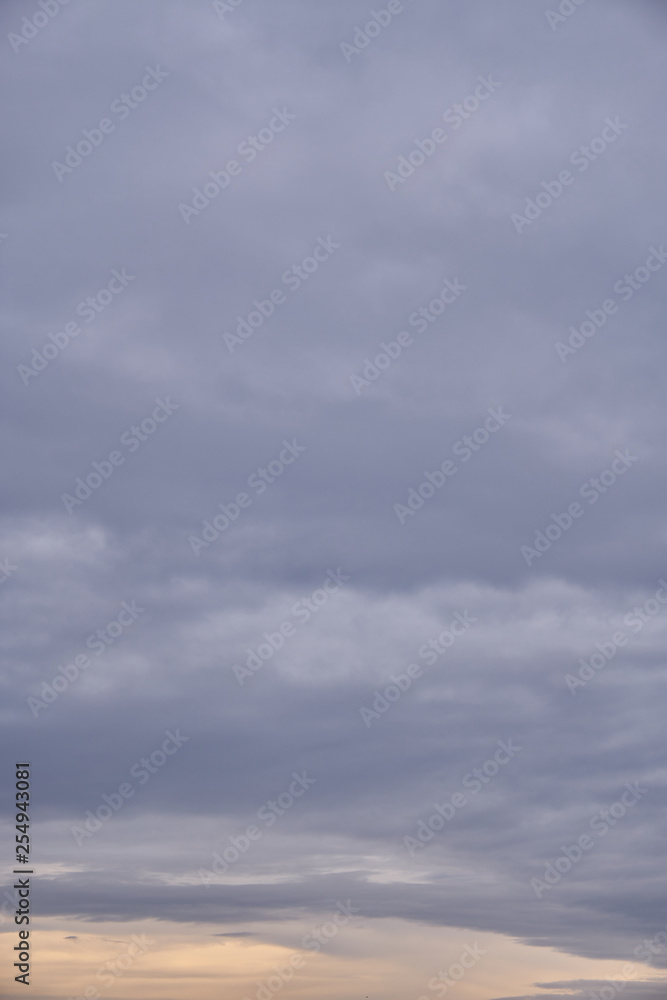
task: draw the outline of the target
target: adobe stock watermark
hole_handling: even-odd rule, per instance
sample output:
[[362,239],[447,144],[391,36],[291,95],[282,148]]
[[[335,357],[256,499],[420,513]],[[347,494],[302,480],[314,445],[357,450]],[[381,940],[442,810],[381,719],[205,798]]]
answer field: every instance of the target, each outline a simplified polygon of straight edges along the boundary
[[545,16],[550,26],[552,31],[556,30],[560,24],[566,22],[586,0],[561,0],[557,12],[551,9],[545,10]]
[[[302,937],[300,944],[302,949],[317,952],[359,913],[360,909],[352,905],[349,898],[346,903],[337,900],[337,907],[332,915],[332,919],[320,925],[315,926]],[[277,993],[293,978],[295,971],[304,968],[307,963],[305,957],[298,952],[294,952],[283,964],[273,966],[275,973],[262,982],[257,981],[258,988],[254,996],[255,1000],[270,1000]],[[254,1000],[247,995],[243,1000]]]
[[[110,117],[103,117],[96,127],[82,129],[83,138],[78,141],[75,148],[71,145],[66,146],[64,162],[52,161],[52,170],[60,183],[77,168],[98,148],[102,145],[108,135],[115,131],[116,124]],[[110,112],[117,117],[118,121],[123,121],[148,97],[149,93],[156,90],[169,74],[157,65],[155,68],[148,66],[140,84],[135,85],[129,93],[123,93],[110,104]]]
[[274,654],[274,652],[282,648],[286,641],[296,635],[299,626],[306,623],[329,601],[330,597],[338,592],[350,578],[339,568],[335,572],[329,569],[321,587],[313,591],[309,597],[303,597],[292,606],[291,615],[297,619],[296,623],[289,619],[285,619],[274,633],[264,633],[262,638],[266,641],[259,644],[256,650],[248,648],[245,666],[238,664],[233,664],[233,671],[241,687],[247,678],[255,675]]
[[[66,323],[62,331],[48,334],[49,342],[39,350],[33,347],[31,363],[18,365],[17,370],[23,384],[27,386],[31,378],[35,377],[45,370],[49,363],[68,347],[72,339],[82,332],[80,324],[73,320]],[[100,289],[94,296],[90,296],[78,303],[75,310],[77,316],[81,317],[86,325],[92,323],[137,276],[127,274],[125,266],[119,271],[115,269],[111,271],[111,277],[104,288]]]
[[344,41],[340,43],[340,48],[346,62],[350,64],[353,56],[361,54],[371,43],[392,21],[394,17],[402,13],[405,9],[401,0],[389,0],[385,8],[379,10],[371,10],[368,21],[362,26],[355,26],[352,43]]
[[[416,663],[410,663],[406,668],[405,673],[390,676],[390,683],[383,691],[377,690],[373,692],[375,696],[371,708],[363,706],[358,709],[366,728],[370,728],[372,722],[383,715],[411,688],[414,681],[422,677],[423,667]],[[417,655],[430,666],[436,663],[439,656],[444,655],[471,626],[477,622],[477,618],[469,615],[467,610],[462,613],[456,612],[452,621],[438,636],[421,645]]]
[[[244,491],[236,495],[235,500],[227,504],[222,503],[217,506],[221,512],[213,517],[211,521],[206,520],[202,523],[201,538],[194,534],[188,535],[188,541],[195,556],[199,556],[202,548],[207,549],[240,517],[242,511],[248,509],[252,504],[254,498]],[[265,468],[260,467],[248,477],[247,485],[254,490],[255,496],[261,496],[273,482],[282,476],[286,468],[294,463],[301,454],[306,451],[306,446],[298,445],[296,438],[290,442],[284,439],[282,443],[284,447],[275,459],[271,460]]]
[[[229,187],[233,178],[238,176],[242,173],[244,165],[237,160],[233,159],[228,161],[224,169],[216,171],[209,171],[209,179],[200,187],[192,188],[193,196],[191,203],[179,203],[178,208],[185,225],[190,225],[192,218],[198,217],[218,196],[221,192]],[[297,116],[285,107],[281,109],[274,107],[272,116],[267,125],[259,130],[257,134],[246,137],[237,148],[237,155],[243,158],[246,164],[252,163]]]
[[218,17],[221,21],[225,21],[225,15],[231,13],[241,5],[245,0],[213,0],[213,7]]
[[[86,474],[85,479],[80,476],[76,478],[73,494],[63,493],[61,499],[68,514],[72,515],[75,508],[80,506],[113,475],[116,469],[125,463],[126,457],[120,450],[114,449],[109,453],[108,458],[92,462],[92,471]],[[155,401],[156,405],[150,415],[146,416],[139,424],[133,425],[120,436],[119,443],[131,454],[153,435],[161,424],[167,421],[172,414],[180,408],[180,404],[173,403],[168,396],[165,401],[158,397]]]
[[[156,942],[148,938],[146,934],[137,935],[133,934],[130,939],[125,950],[99,967],[95,975],[96,981],[102,984],[103,989],[109,988],[132,967],[137,958],[143,957],[150,947]],[[69,996],[68,1000],[96,1000],[102,995],[98,987],[91,984],[85,988],[82,994],[76,997]]]
[[[579,502],[573,501],[567,506],[567,511],[559,514],[552,513],[551,520],[543,530],[536,529],[533,546],[521,545],[520,551],[528,567],[532,566],[536,559],[540,558],[571,528],[575,521],[585,514],[586,510]],[[630,454],[629,448],[622,452],[617,449],[614,454],[615,456],[609,467],[605,469],[595,477],[591,477],[579,488],[579,495],[588,501],[589,506],[595,504],[639,458]]]
[[6,582],[12,574],[18,570],[18,567],[9,562],[9,557],[0,559],[0,584]]
[[[435,811],[426,821],[419,819],[414,836],[407,835],[403,837],[403,843],[411,857],[415,857],[418,850],[423,849],[454,817],[457,811],[464,808],[471,800],[463,792],[457,791],[441,804],[435,803],[433,807]],[[496,753],[477,768],[473,768],[461,781],[461,786],[470,791],[472,797],[477,794],[500,772],[501,767],[509,763],[522,748],[513,744],[512,739],[508,741],[498,740]]]
[[[419,510],[423,507],[425,502],[432,498],[436,492],[444,487],[448,480],[457,474],[459,468],[452,459],[447,458],[433,471],[426,471],[424,481],[416,487],[409,487],[406,504],[394,503],[393,509],[402,525]],[[465,435],[452,446],[452,454],[461,458],[461,463],[465,464],[500,430],[511,417],[511,415],[503,413],[502,406],[494,409],[489,407],[484,423],[473,430],[470,435]]]
[[[626,645],[631,637],[624,630],[617,630],[608,639],[595,643],[596,651],[587,659],[579,658],[580,667],[576,677],[569,673],[565,675],[565,682],[573,695],[577,694],[577,689],[585,687],[594,676],[614,658],[618,650]],[[667,603],[667,582],[663,579],[659,579],[660,586],[656,591],[654,597],[650,598],[641,605],[636,606],[623,618],[624,624],[636,635],[662,611]]]
[[[414,147],[407,155],[399,155],[396,171],[386,170],[383,176],[392,193],[409,178],[435,153],[438,147],[447,141],[448,135],[440,126],[431,131],[430,136],[424,139],[416,139]],[[486,77],[480,75],[474,92],[466,96],[461,103],[454,104],[443,113],[442,118],[447,124],[451,125],[452,131],[456,131],[494,94],[501,84],[490,75]]]
[[639,961],[651,963],[653,957],[663,951],[667,945],[667,924],[664,929],[660,931],[651,939],[645,939],[640,945],[636,946],[633,952],[634,955]]
[[[244,831],[236,837],[228,836],[228,845],[223,848],[221,854],[215,851],[212,856],[212,871],[201,867],[197,874],[200,883],[206,887],[218,878],[226,874],[230,867],[249,851],[253,843],[260,839],[265,831],[255,824],[249,824]],[[292,780],[287,789],[279,794],[275,800],[269,800],[255,813],[266,828],[271,828],[305,793],[318,779],[309,777],[305,770],[300,774],[292,772]]]
[[[431,978],[427,984],[428,989],[435,993],[436,997],[441,998],[447,995],[448,991],[463,979],[469,970],[475,967],[482,958],[487,954],[486,950],[481,948],[475,941],[473,945],[466,944],[456,961],[451,964],[446,971],[439,971],[437,976]],[[417,1000],[433,1000],[429,996],[422,995]]]
[[[595,845],[595,838],[586,832],[582,832],[570,846],[561,845],[562,854],[553,861],[546,863],[543,878],[532,878],[529,883],[537,898],[541,899],[544,893],[559,883],[565,874],[569,873],[573,867],[581,861],[585,853],[593,849]],[[588,828],[602,839],[650,789],[641,787],[640,782],[626,783],[625,789],[618,799],[607,809],[598,810],[589,821]]]
[[[567,361],[569,356],[574,354],[606,324],[608,317],[618,312],[619,304],[611,297],[603,302],[600,308],[586,311],[586,318],[579,327],[569,326],[570,335],[567,344],[559,341],[554,346],[557,354],[564,365]],[[626,303],[651,279],[653,273],[661,269],[667,260],[667,253],[662,244],[659,249],[649,247],[649,255],[644,264],[637,267],[631,275],[627,273],[613,284],[613,291]]]
[[[41,698],[28,697],[27,704],[35,718],[51,704],[75,682],[84,670],[88,669],[93,662],[87,654],[81,653],[76,655],[71,663],[59,665],[57,674],[52,678],[51,683],[43,682],[40,692]],[[145,609],[136,606],[135,599],[128,602],[123,601],[117,617],[89,635],[85,641],[86,648],[93,652],[96,657],[100,657],[133,624]]]
[[[25,923],[28,916],[26,909],[26,898],[25,890],[29,888],[29,879],[25,880],[20,879],[12,886],[13,892],[6,888],[3,893],[5,901],[0,906],[0,927],[8,922],[14,926],[17,922],[17,918],[25,918],[21,921]],[[23,884],[27,881],[28,885]],[[28,981],[26,985],[30,985]]]
[[[532,224],[563,195],[565,189],[574,183],[575,177],[569,170],[565,169],[559,172],[557,180],[541,181],[543,190],[537,193],[532,200],[529,196],[525,200],[524,215],[512,212],[510,219],[517,233],[521,234],[524,229]],[[588,146],[582,145],[570,154],[569,161],[571,165],[577,167],[580,173],[585,172],[629,126],[620,122],[620,117],[614,119],[606,118],[600,136],[591,140]]]
[[[70,831],[78,847],[100,830],[105,823],[122,808],[126,801],[135,795],[136,789],[132,782],[126,781],[120,784],[115,792],[102,794],[102,804],[98,806],[94,813],[90,810],[86,810],[82,825],[72,825]],[[129,769],[130,776],[138,780],[139,785],[143,785],[162,768],[170,757],[177,753],[184,743],[190,740],[190,736],[183,736],[178,728],[174,734],[169,730],[165,731],[166,737],[159,748],[153,751],[149,757],[142,758]]]
[[[383,342],[379,345],[382,350],[372,359],[366,357],[361,375],[351,374],[349,378],[357,396],[368,387],[401,356],[403,350],[414,343],[413,335],[406,330],[402,330],[398,334],[395,341]],[[408,316],[408,325],[416,329],[417,333],[423,333],[445,311],[446,307],[456,302],[460,295],[468,289],[468,285],[462,285],[458,277],[452,280],[446,279],[439,293],[427,305],[419,307]]]
[[[245,317],[238,315],[236,333],[224,332],[223,337],[230,354],[253,335],[275,311],[276,307],[287,303],[287,296],[283,290],[277,287],[272,290],[265,299],[253,300],[254,309]],[[294,264],[282,273],[281,281],[292,293],[297,291],[309,278],[319,270],[321,264],[327,261],[340,245],[329,234],[326,239],[318,237],[311,255],[306,256],[300,263]]]
[[71,0],[39,0],[38,5],[40,9],[35,11],[31,17],[26,16],[22,17],[20,33],[10,32],[7,36],[9,43],[14,52],[18,54],[22,46],[27,44],[38,35],[40,31],[50,23],[57,15],[63,6],[69,4]]
[[[621,971],[613,976],[605,977],[606,985],[595,991],[588,988],[589,996],[594,1000],[613,1000],[626,986],[628,982],[638,979],[643,979],[643,973],[632,962],[624,964]],[[637,960],[652,966],[654,957],[662,952],[667,944],[667,934],[664,930],[659,932],[651,939],[646,939],[633,949],[633,954]]]

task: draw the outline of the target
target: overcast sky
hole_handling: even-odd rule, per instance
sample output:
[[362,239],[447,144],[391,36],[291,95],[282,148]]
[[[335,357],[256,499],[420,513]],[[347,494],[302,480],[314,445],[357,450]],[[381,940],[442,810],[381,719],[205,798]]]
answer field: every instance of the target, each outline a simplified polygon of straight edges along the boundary
[[[667,608],[664,287],[667,266],[665,215],[664,4],[647,0],[381,0],[229,0],[6,0],[0,12],[5,153],[0,227],[3,345],[2,676],[3,842],[13,843],[13,761],[33,761],[34,1000],[77,997],[93,985],[108,1000],[265,1000],[385,1000],[468,1000],[661,999],[667,990],[665,657]],[[152,940],[122,975],[99,978],[100,966],[124,953],[134,933]],[[20,996],[9,966],[16,927],[2,916],[5,995]],[[336,930],[315,953],[305,936],[326,922]],[[277,988],[276,971],[297,954],[306,963]]]

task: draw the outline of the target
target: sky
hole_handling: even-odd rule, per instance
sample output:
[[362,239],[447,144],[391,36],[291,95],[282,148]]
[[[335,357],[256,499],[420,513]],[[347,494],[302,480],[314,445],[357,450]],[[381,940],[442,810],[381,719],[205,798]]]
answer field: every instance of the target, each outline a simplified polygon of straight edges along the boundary
[[[5,152],[0,217],[4,501],[0,523],[2,813],[1,996],[121,1000],[603,1000],[662,1000],[667,994],[667,909],[665,897],[667,567],[664,300],[667,257],[665,217],[664,3],[643,0],[346,0],[7,0],[0,11]],[[31,761],[31,974],[29,991],[14,979],[14,763]]]

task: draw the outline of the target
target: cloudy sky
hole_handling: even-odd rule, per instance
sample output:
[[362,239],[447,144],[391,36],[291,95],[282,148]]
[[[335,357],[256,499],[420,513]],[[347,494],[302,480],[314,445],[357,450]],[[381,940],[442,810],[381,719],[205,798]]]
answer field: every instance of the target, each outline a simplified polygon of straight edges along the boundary
[[2,682],[3,997],[28,994],[13,978],[13,762],[32,761],[32,1000],[87,996],[115,1000],[504,1000],[514,998],[662,1000],[667,993],[665,652],[667,597],[664,347],[665,218],[664,3],[647,0],[523,0],[281,0],[6,0],[0,13],[5,151],[0,232],[3,343]]

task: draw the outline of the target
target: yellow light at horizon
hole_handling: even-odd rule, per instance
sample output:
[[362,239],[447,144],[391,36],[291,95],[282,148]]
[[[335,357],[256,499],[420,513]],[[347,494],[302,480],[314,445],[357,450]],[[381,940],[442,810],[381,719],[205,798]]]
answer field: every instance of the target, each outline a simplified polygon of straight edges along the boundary
[[[467,945],[487,952],[446,995],[446,1000],[491,1000],[496,997],[545,993],[532,985],[536,981],[600,979],[619,974],[624,961],[587,959],[546,948],[528,946],[502,935],[427,925],[392,918],[364,920],[342,928],[336,937],[318,953],[301,949],[295,944],[314,925],[307,921],[290,921],[245,925],[253,937],[220,937],[210,924],[173,924],[154,920],[129,923],[96,923],[47,919],[30,935],[33,950],[31,997],[84,998],[86,988],[100,991],[90,1000],[220,1000],[223,989],[225,1000],[256,1000],[259,988],[274,976],[270,990],[259,995],[261,1000],[362,1000],[366,996],[388,1000],[438,1000],[437,994],[428,988],[428,981],[455,963]],[[145,934],[149,946],[131,958],[127,958],[134,935],[141,941]],[[295,953],[303,957],[305,965],[280,979],[280,970],[290,970],[289,960]],[[639,975],[654,978],[655,970],[635,962]],[[13,947],[15,934],[3,935],[7,947]]]

